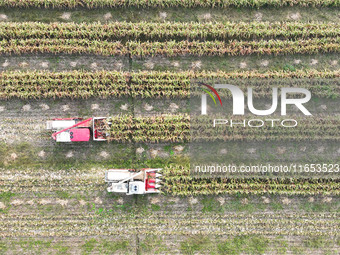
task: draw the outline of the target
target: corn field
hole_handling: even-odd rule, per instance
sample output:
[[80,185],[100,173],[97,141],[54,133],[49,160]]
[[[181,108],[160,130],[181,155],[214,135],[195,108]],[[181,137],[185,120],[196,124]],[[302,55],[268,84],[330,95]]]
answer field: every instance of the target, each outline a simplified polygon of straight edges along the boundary
[[[0,254],[288,254],[338,254],[340,246],[339,221],[340,96],[340,31],[339,0],[38,0],[0,0]],[[159,190],[160,194],[126,196],[125,192],[109,194],[105,174],[108,169],[128,169],[132,172],[147,168],[162,168],[161,175],[147,185]],[[213,161],[222,162],[236,167],[265,165],[290,167],[288,172],[192,172],[195,166]],[[202,87],[195,86],[200,82],[211,84],[227,84],[237,86],[243,93],[244,115],[232,114],[237,97],[227,89],[207,94],[207,115],[200,114]],[[302,88],[311,92],[311,100],[302,104],[313,116],[304,116],[301,109],[284,102],[282,88]],[[108,117],[101,121],[72,127],[58,137],[72,142],[58,143],[50,136],[69,123],[93,117]],[[250,108],[256,109],[277,109],[271,114],[262,116]],[[287,92],[287,99],[303,99],[302,93]],[[281,93],[274,104],[274,88]],[[82,128],[84,132],[74,133],[72,128]],[[120,187],[131,191],[130,183]],[[89,142],[73,142],[84,137]],[[294,173],[294,164],[301,168]],[[214,127],[215,118],[221,121]]]

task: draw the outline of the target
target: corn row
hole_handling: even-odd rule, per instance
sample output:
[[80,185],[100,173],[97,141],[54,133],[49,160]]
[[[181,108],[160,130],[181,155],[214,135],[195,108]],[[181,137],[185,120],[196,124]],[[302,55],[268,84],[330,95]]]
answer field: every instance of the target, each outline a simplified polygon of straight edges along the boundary
[[[141,117],[124,116],[112,117],[112,125],[107,127],[106,131],[109,135],[109,141],[124,142],[150,142],[155,143],[159,142],[212,141],[221,141],[252,140],[256,141],[273,140],[277,141],[288,140],[300,141],[303,140],[311,140],[340,141],[339,131],[340,127],[340,118],[336,116],[332,117],[316,117],[310,118],[294,117],[299,124],[293,128],[289,128],[282,126],[277,121],[273,128],[269,123],[260,128],[256,128],[242,125],[235,125],[231,128],[224,125],[219,125],[213,128],[213,116],[208,119],[207,117],[201,118],[200,116],[190,119],[189,115],[162,115],[164,116]],[[241,118],[234,116],[233,121],[238,123],[242,122]],[[271,119],[281,119],[275,116]],[[262,117],[256,119],[266,119]]]
[[166,192],[178,195],[197,195],[220,194],[226,193],[231,194],[241,193],[252,194],[261,194],[265,193],[276,194],[339,194],[340,183],[338,179],[326,179],[320,178],[316,179],[310,178],[255,178],[245,177],[247,178],[198,178],[190,174],[190,165],[181,165],[173,164],[165,167],[163,171],[164,176],[163,191]]
[[233,194],[241,193],[248,194],[262,194],[266,193],[273,194],[299,195],[316,194],[330,194],[339,195],[340,184],[337,180],[334,184],[328,180],[324,181],[320,180],[316,183],[305,181],[301,182],[293,177],[291,183],[287,184],[274,179],[270,180],[246,179],[242,180],[215,178],[217,179],[202,179],[182,180],[180,177],[175,180],[167,180],[163,188],[165,192],[171,193],[177,195],[185,195],[183,196],[193,195],[226,194],[224,193]]
[[188,115],[167,115],[163,116],[141,117],[124,116],[112,117],[112,125],[107,127],[106,132],[109,134],[108,141],[129,142],[146,142],[146,141],[155,143],[160,142],[173,142],[188,141],[190,133],[189,130],[190,120]]
[[39,71],[23,72],[4,72],[0,73],[0,99],[19,98],[25,99],[34,98],[81,98],[98,97],[102,98],[115,97],[158,98],[189,98],[190,92],[190,85],[195,79],[222,80],[227,83],[235,84],[243,90],[250,86],[254,88],[254,97],[264,97],[272,94],[272,87],[303,87],[309,89],[314,96],[330,98],[338,98],[340,94],[339,78],[340,74],[338,70],[334,71],[323,71],[309,70],[307,71],[286,72],[282,71],[271,71],[264,73],[260,73],[255,71],[239,72],[195,72],[191,71],[181,72],[137,72],[133,73],[113,71],[105,71],[91,72],[83,71],[61,72],[43,72]]
[[339,24],[329,23],[298,23],[294,22],[284,23],[270,23],[258,22],[246,23],[242,22],[238,23],[229,22],[223,23],[194,23],[168,22],[164,23],[142,22],[138,23],[124,22],[116,22],[107,24],[95,23],[83,23],[79,24],[73,23],[45,23],[31,22],[17,23],[8,22],[4,23],[0,23],[0,38],[8,40],[13,39],[74,39],[105,40],[109,41],[118,40],[183,40],[187,39],[196,40],[219,40],[242,39],[246,40],[261,39],[304,39],[313,38],[336,37],[340,35],[340,28]]
[[177,7],[192,8],[196,7],[215,8],[242,7],[250,7],[255,8],[269,6],[276,7],[291,6],[314,7],[338,7],[340,4],[338,0],[242,0],[244,1],[236,0],[208,0],[210,1],[202,0],[155,0],[151,1],[145,0],[132,0],[128,1],[122,0],[24,0],[26,1],[18,0],[2,0],[0,3],[0,7],[15,7],[26,8],[30,7],[47,8],[74,8],[78,7],[95,8],[101,8],[132,7],[142,8],[153,7],[153,8],[160,7],[164,8],[171,7]]
[[[247,124],[247,118],[237,116],[233,116],[232,119],[234,123],[241,123],[246,118],[245,125],[237,124],[231,128],[225,125],[217,125],[214,129],[213,124],[213,116],[206,117],[196,116],[190,120],[191,128],[191,141],[214,141],[221,140],[228,141],[241,140],[264,141],[295,140],[293,141],[310,140],[329,140],[340,141],[339,130],[340,132],[340,117],[336,116],[332,117],[328,116],[315,118],[315,117],[308,118],[293,117],[298,123],[297,127],[289,128],[285,127],[276,122],[275,128],[268,123],[259,128],[250,127]],[[269,119],[281,119],[283,118],[273,116]],[[265,123],[265,118],[258,117],[255,119],[262,119]],[[252,123],[251,125],[257,125],[260,123],[256,122],[256,124]],[[216,117],[216,119],[220,119],[222,117]]]
[[156,41],[152,42],[148,41],[128,41],[124,43],[117,41],[112,42],[106,41],[83,39],[16,39],[2,40],[0,43],[0,54],[48,53],[59,54],[59,53],[74,54],[92,54],[108,56],[115,55],[126,55],[143,57],[144,56],[157,56],[162,55],[170,57],[173,56],[183,56],[187,55],[200,56],[225,56],[248,55],[256,54],[259,55],[274,55],[297,54],[312,54],[332,52],[335,53],[340,52],[340,37],[335,38],[316,38],[296,41],[292,40],[271,40],[245,41],[231,40],[227,42],[219,41],[207,41],[203,42],[197,41],[177,41],[171,40],[164,42]]
[[95,72],[95,73],[80,71],[75,71],[71,72],[60,73],[50,72],[26,72],[0,73],[0,79],[1,83],[0,88],[0,99],[6,99],[16,97],[25,99],[34,98],[78,98],[101,97],[101,98],[126,96],[130,94],[129,86],[127,82],[129,78],[126,73],[114,72]]

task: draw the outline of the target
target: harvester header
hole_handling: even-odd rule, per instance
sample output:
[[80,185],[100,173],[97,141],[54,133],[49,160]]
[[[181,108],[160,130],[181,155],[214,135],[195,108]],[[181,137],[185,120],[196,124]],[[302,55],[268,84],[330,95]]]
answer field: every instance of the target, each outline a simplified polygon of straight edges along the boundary
[[137,194],[141,194],[160,193],[161,181],[160,177],[163,176],[158,172],[163,169],[157,168],[154,169],[150,168],[145,168],[137,171],[130,169],[111,169],[105,172],[105,180],[109,185],[107,189],[108,192],[123,193],[130,195]]

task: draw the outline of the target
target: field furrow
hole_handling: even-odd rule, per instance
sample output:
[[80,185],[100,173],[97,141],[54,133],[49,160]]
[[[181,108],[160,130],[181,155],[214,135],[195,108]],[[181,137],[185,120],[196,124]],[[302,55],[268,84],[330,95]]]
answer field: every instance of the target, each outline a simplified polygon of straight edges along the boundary
[[297,6],[308,7],[323,6],[338,7],[340,3],[336,0],[302,0],[298,1],[294,0],[262,0],[258,1],[248,0],[242,1],[228,0],[220,1],[216,0],[208,1],[204,1],[186,0],[182,1],[176,0],[158,0],[154,1],[136,0],[127,2],[123,1],[91,0],[77,0],[73,1],[57,0],[39,0],[31,1],[9,0],[4,0],[0,5],[3,7],[18,7],[25,8],[29,7],[50,8],[73,8],[77,7],[96,8],[139,7],[137,8],[158,7],[166,8],[169,7],[180,7],[184,8],[203,7],[227,8],[230,7],[249,7],[256,8],[264,6],[269,6],[278,7],[299,5]]
[[[1,231],[0,235],[3,237],[13,237],[16,235],[22,237],[34,236],[38,234],[43,237],[56,236],[62,236],[66,235],[71,236],[106,235],[148,234],[173,235],[184,235],[194,231],[199,231],[202,235],[213,234],[218,236],[228,234],[233,235],[242,234],[249,235],[261,233],[265,235],[299,235],[318,236],[323,235],[338,236],[339,219],[337,220],[338,214],[309,214],[305,215],[301,214],[281,214],[280,216],[271,214],[260,215],[238,214],[229,213],[206,218],[206,214],[198,213],[193,215],[189,213],[179,214],[157,214],[149,215],[148,219],[131,217],[130,215],[115,217],[108,215],[104,218],[93,215],[70,215],[71,218],[54,216],[41,216],[38,220],[34,217],[30,216],[13,215],[9,218],[5,217],[1,217]],[[186,228],[190,225],[190,231]]]

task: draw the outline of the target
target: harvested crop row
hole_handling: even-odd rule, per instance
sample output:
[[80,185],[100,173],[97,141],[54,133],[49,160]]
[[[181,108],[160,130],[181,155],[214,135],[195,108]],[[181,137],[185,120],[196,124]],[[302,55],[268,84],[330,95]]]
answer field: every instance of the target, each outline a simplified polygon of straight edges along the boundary
[[[98,190],[102,189],[104,182],[103,175],[104,177],[104,170],[99,169],[88,171],[88,172],[73,170],[68,173],[65,171],[51,171],[40,169],[38,173],[29,169],[23,172],[19,170],[12,172],[16,174],[0,172],[0,191],[3,192],[9,192],[8,191],[21,193],[30,191],[33,192],[58,191],[72,190],[76,191],[89,190]],[[74,176],[79,176],[75,180]]]
[[0,73],[0,99],[18,98],[27,99],[32,98],[36,99],[41,98],[83,98],[98,97],[102,98],[115,97],[158,98],[188,98],[190,94],[190,84],[194,79],[201,80],[222,80],[227,83],[238,85],[242,90],[249,86],[254,87],[254,97],[264,97],[272,94],[272,87],[300,87],[307,88],[314,96],[330,98],[338,98],[340,94],[339,78],[340,74],[339,70],[333,71],[322,71],[311,70],[303,71],[287,72],[283,71],[260,73],[256,71],[238,72],[195,72],[191,71],[181,72],[145,72],[145,71],[133,73],[110,71],[91,72],[83,71],[61,72],[4,72]]
[[212,0],[208,1],[200,0],[156,0],[152,1],[144,0],[120,1],[102,0],[28,0],[24,1],[20,0],[4,0],[0,2],[0,7],[15,7],[26,8],[30,7],[49,8],[74,8],[78,7],[95,8],[135,7],[140,8],[145,8],[150,7],[154,8],[159,7],[165,8],[172,7],[180,7],[189,8],[200,7],[211,8],[246,7],[251,7],[255,8],[269,6],[276,7],[291,6],[314,7],[338,7],[340,4],[338,0],[242,0],[244,1],[236,0]]
[[30,39],[16,40],[18,39],[2,40],[0,43],[0,54],[14,54],[37,53],[51,53],[56,54],[60,53],[73,54],[93,54],[107,56],[113,56],[126,55],[143,57],[144,56],[185,56],[189,55],[198,56],[225,56],[248,55],[256,54],[259,55],[275,55],[298,54],[309,54],[326,53],[331,52],[336,53],[340,52],[340,37],[332,38],[317,38],[302,40],[269,40],[245,41],[231,40],[227,42],[219,41],[209,41],[201,42],[196,40],[192,41],[177,41],[171,40],[164,42],[156,41],[152,42],[148,41],[128,41],[125,43],[118,41],[113,42],[96,40],[82,39]]
[[[253,213],[217,213],[212,217],[207,217],[206,213],[198,212],[183,212],[153,213],[148,215],[148,219],[141,217],[135,217],[135,212],[131,213],[127,212],[118,216],[106,213],[105,217],[87,214],[79,215],[71,215],[72,218],[61,216],[48,216],[42,215],[38,218],[30,215],[5,215],[1,217],[1,228],[0,237],[7,237],[22,236],[29,237],[36,236],[38,232],[40,236],[93,236],[104,235],[109,236],[133,234],[174,235],[187,235],[193,231],[199,230],[201,234],[213,234],[219,236],[227,234],[234,235],[244,234],[281,235],[305,235],[318,236],[322,235],[335,236],[339,235],[337,229],[340,225],[337,219],[338,213],[308,213],[310,214],[280,212],[279,217],[277,213],[266,213],[264,219],[263,214]],[[189,230],[187,226],[191,226]]]
[[119,40],[152,40],[222,40],[220,41],[236,39],[250,40],[259,39],[293,39],[297,40],[313,38],[317,38],[336,37],[340,35],[340,25],[332,23],[266,23],[262,22],[242,23],[234,23],[230,22],[222,23],[190,23],[170,22],[162,23],[142,22],[138,23],[124,22],[117,22],[105,24],[97,23],[83,23],[79,24],[73,23],[39,23],[35,22],[17,23],[7,22],[5,23],[0,23],[0,39],[4,39],[8,40],[13,39],[77,39],[100,40],[112,41]]

